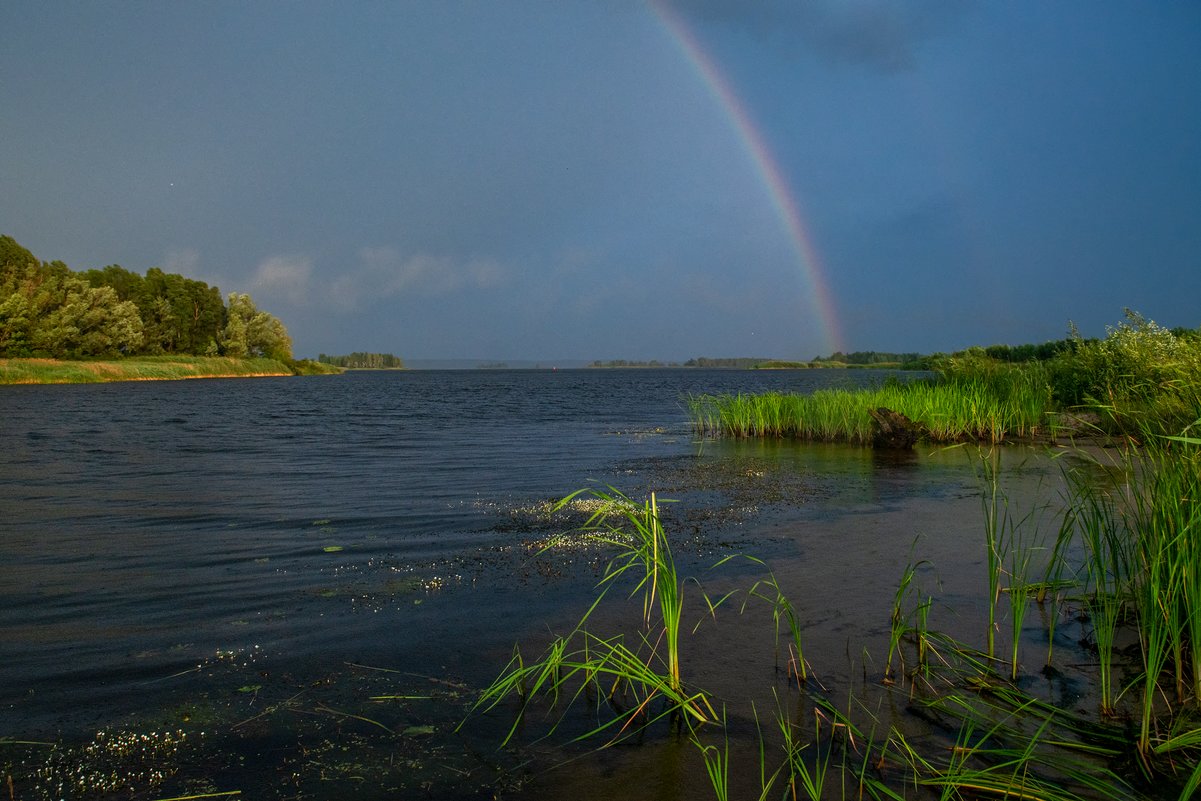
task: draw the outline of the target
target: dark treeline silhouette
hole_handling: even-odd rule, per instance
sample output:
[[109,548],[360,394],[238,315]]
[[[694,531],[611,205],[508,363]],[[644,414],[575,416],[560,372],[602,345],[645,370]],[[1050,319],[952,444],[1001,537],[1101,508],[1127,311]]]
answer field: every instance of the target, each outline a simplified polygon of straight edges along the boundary
[[339,367],[353,369],[399,369],[404,367],[403,361],[398,357],[389,353],[377,353],[355,352],[348,355],[332,356],[325,354],[319,354],[317,361]]
[[685,362],[684,367],[721,368],[730,368],[749,369],[769,360],[765,358],[738,357],[726,358],[696,357]]
[[921,353],[897,353],[870,351],[859,351],[848,354],[838,351],[827,357],[814,357],[813,362],[840,362],[846,364],[864,365],[911,362],[921,358]]

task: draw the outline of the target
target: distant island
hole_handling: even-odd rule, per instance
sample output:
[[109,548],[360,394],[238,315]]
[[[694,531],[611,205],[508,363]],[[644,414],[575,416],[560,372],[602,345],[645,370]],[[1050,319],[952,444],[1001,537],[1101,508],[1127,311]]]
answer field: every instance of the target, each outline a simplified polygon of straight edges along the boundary
[[796,361],[759,357],[695,357],[683,362],[652,360],[645,361],[617,359],[605,361],[595,360],[589,366],[593,368],[693,368],[716,369],[796,369],[841,368],[856,368],[869,367],[903,369],[926,369],[921,360],[928,358],[916,353],[887,353],[872,351],[865,351],[848,354],[838,352],[826,357],[819,356],[810,361]]
[[317,358],[318,363],[325,364],[347,369],[364,369],[375,370],[404,369],[405,366],[401,358],[389,353],[355,352],[347,355],[333,356],[322,353]]

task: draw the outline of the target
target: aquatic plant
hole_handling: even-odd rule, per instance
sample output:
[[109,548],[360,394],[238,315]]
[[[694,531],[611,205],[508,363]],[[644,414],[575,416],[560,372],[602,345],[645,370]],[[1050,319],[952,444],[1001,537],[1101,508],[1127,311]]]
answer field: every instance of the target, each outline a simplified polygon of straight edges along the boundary
[[[678,728],[716,722],[717,716],[706,692],[686,689],[681,678],[679,640],[684,591],[659,514],[658,503],[654,494],[640,506],[621,493],[588,489],[569,494],[556,506],[566,508],[582,495],[590,495],[601,504],[582,527],[599,543],[615,550],[598,585],[599,593],[570,634],[555,638],[540,658],[527,665],[518,652],[495,682],[483,691],[472,711],[489,711],[514,693],[522,700],[522,710],[505,740],[515,735],[521,715],[540,697],[549,697],[556,706],[562,694],[570,691],[570,700],[560,708],[565,715],[575,701],[587,694],[605,700],[615,715],[581,736],[587,738],[609,732],[615,741],[629,736],[664,718]],[[624,635],[602,637],[586,629],[589,619],[607,595],[624,578],[632,579],[631,597],[642,594],[642,628],[632,649]],[[664,704],[658,712],[651,708],[656,699]],[[625,524],[613,523],[614,516]]]
[[1010,436],[1032,437],[1045,428],[1050,397],[1048,390],[1027,376],[1009,382],[1003,395],[996,384],[979,379],[895,382],[868,390],[821,390],[807,395],[770,392],[753,395],[694,395],[685,400],[697,434],[714,436],[795,438],[809,441],[869,443],[874,435],[869,411],[883,407],[901,413],[921,426],[929,440],[936,442],[982,441],[996,443]]
[[[786,798],[868,797],[877,799],[993,797],[1054,801],[1163,797],[1165,786],[1183,801],[1201,786],[1201,508],[1201,441],[1183,435],[1125,455],[1101,471],[1089,463],[1065,469],[1064,502],[1053,548],[1043,557],[1042,505],[1024,515],[1013,514],[999,450],[980,448],[973,457],[980,483],[986,577],[985,632],[978,647],[929,628],[933,597],[915,587],[916,574],[928,562],[913,558],[903,571],[891,605],[883,692],[904,698],[882,738],[874,737],[876,716],[851,692],[846,711],[837,711],[808,673],[801,649],[801,617],[770,570],[757,558],[738,555],[720,559],[718,566],[737,560],[763,568],[767,577],[714,599],[697,590],[710,618],[733,598],[766,602],[773,615],[779,669],[783,633],[788,643],[787,687],[812,703],[813,727],[807,736],[800,711],[786,713],[777,696],[774,726],[763,732],[755,715],[761,800],[781,791]],[[695,746],[717,799],[728,799],[739,766],[733,764],[725,705],[718,716],[714,695],[685,683],[678,650],[683,618],[683,586],[653,497],[639,507],[619,493],[591,493],[600,503],[588,525],[616,553],[601,579],[599,596],[570,635],[555,639],[542,657],[528,664],[518,655],[472,708],[484,712],[514,694],[520,699],[519,719],[541,698],[553,711],[552,733],[579,698],[610,709],[576,739],[604,736],[606,744],[628,739],[657,721],[668,720]],[[1093,674],[1101,703],[1096,713],[1085,714],[1033,693],[1019,653],[1031,601],[1050,606],[1049,629],[1065,602],[1088,611],[1081,619],[1099,656]],[[640,629],[630,648],[622,635],[603,637],[586,628],[596,606],[623,575],[643,602]],[[902,642],[910,636],[916,641],[918,666],[907,689],[893,680],[897,663],[905,670]],[[1007,607],[1010,639],[1007,670],[998,670],[996,637]],[[907,716],[928,722],[930,732],[916,739],[904,724]],[[870,734],[852,719],[867,714],[873,721]],[[1119,638],[1137,641],[1134,651],[1117,648]],[[1056,675],[1048,648],[1048,676]]]

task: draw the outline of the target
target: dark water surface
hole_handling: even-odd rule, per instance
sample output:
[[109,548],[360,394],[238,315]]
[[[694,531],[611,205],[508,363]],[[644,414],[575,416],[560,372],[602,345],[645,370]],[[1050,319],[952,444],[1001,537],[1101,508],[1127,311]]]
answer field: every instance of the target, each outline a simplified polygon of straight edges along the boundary
[[[882,373],[847,371],[768,372],[679,370],[480,371],[355,372],[344,376],[0,388],[0,739],[56,743],[0,753],[27,797],[157,798],[187,792],[242,789],[254,797],[309,798],[376,797],[491,795],[503,758],[477,755],[496,745],[485,725],[478,741],[438,741],[477,688],[503,668],[513,643],[571,619],[591,592],[596,558],[536,559],[528,544],[564,526],[546,521],[538,506],[596,481],[640,498],[651,489],[681,500],[666,513],[684,559],[711,563],[713,554],[744,550],[780,560],[818,648],[841,654],[851,641],[887,630],[886,606],[917,534],[937,538],[948,597],[979,560],[976,538],[979,488],[962,454],[923,454],[890,459],[862,449],[775,442],[696,442],[682,400],[692,392],[808,391],[832,383],[883,381]],[[420,695],[365,715],[367,696]],[[100,779],[111,761],[122,778]],[[115,739],[144,736],[137,749]]]

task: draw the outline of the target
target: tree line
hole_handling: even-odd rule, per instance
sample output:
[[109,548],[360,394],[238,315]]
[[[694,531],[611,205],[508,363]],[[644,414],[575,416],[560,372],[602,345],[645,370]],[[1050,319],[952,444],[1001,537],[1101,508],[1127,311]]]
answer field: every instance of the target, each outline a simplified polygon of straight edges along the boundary
[[404,367],[403,361],[398,357],[389,353],[377,353],[355,352],[347,355],[333,356],[322,353],[317,358],[317,362],[350,369],[400,369]]
[[143,276],[115,265],[75,273],[61,261],[41,262],[9,236],[0,236],[0,357],[26,357],[75,358],[173,354],[243,357],[262,356],[284,360],[292,359],[292,345],[287,330],[278,318],[258,308],[248,294],[231,293],[225,301],[217,287],[154,267]]
[[841,351],[837,351],[827,357],[815,356],[813,362],[836,362],[846,364],[867,365],[911,362],[921,358],[921,354],[915,352],[911,353],[899,353],[868,351],[858,351],[850,353],[845,353]]

